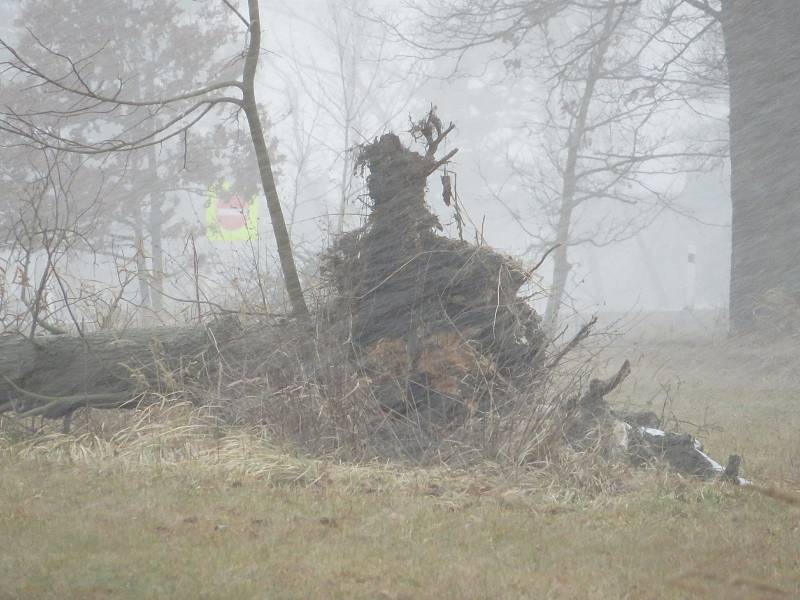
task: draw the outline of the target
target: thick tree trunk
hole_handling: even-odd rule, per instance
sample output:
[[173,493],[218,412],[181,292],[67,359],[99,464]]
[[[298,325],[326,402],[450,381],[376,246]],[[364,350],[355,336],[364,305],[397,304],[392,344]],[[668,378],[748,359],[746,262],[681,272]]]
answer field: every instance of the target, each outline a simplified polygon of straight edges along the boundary
[[84,338],[67,335],[27,338],[8,335],[0,337],[0,412],[12,410],[24,416],[41,415],[54,418],[68,414],[80,406],[94,406],[98,407],[119,406],[134,399],[144,384],[157,389],[160,369],[166,371],[186,360],[188,365],[211,348],[212,342],[205,328],[181,328],[138,329],[127,332],[98,332]]
[[258,377],[279,381],[280,373],[293,363],[307,336],[304,330],[290,324],[251,327],[244,332],[237,319],[228,317],[201,326],[148,328],[125,331],[102,331],[89,334],[84,338],[68,335],[56,335],[31,338],[0,334],[0,413],[13,412],[20,416],[62,417],[81,407],[114,408],[136,405],[146,392],[166,393],[179,392],[200,402],[207,402],[208,391],[216,388],[222,380],[222,370],[230,370],[235,378]]
[[746,332],[759,326],[758,309],[766,293],[775,290],[796,298],[800,295],[800,163],[798,152],[800,144],[800,3],[795,0],[771,0],[767,3],[748,0],[724,0],[721,13],[730,83],[730,132],[732,175],[732,253],[730,299],[730,319],[732,333]]

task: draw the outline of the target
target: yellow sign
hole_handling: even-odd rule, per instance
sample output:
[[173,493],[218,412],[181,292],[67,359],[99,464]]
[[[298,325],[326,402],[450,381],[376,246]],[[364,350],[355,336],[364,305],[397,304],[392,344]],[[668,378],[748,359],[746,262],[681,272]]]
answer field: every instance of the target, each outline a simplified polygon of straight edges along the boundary
[[258,236],[258,221],[259,205],[257,196],[253,196],[249,201],[244,200],[239,194],[232,190],[229,181],[213,185],[209,190],[209,204],[206,212],[207,228],[206,234],[208,239],[214,241],[244,241],[254,239]]

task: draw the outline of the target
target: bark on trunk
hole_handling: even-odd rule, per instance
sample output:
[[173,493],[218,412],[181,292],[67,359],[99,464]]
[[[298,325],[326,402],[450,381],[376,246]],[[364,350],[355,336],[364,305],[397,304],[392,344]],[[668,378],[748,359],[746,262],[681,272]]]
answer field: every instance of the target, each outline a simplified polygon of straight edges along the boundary
[[349,120],[345,124],[343,160],[340,183],[340,193],[336,227],[336,236],[341,236],[344,230],[344,225],[349,194],[350,182],[352,175],[352,166],[350,163],[350,124]]
[[254,85],[260,50],[261,33],[258,0],[248,0],[250,23],[249,29],[250,39],[243,75],[243,97],[242,104],[248,123],[252,140],[255,148],[261,178],[276,243],[284,281],[294,315],[300,317],[308,316],[308,309],[305,302],[294,259],[291,241],[286,225],[276,186],[266,143],[256,101]]
[[[68,414],[80,406],[106,407],[124,405],[125,401],[133,400],[146,381],[150,385],[157,385],[159,367],[169,368],[183,358],[201,356],[211,344],[205,329],[201,328],[175,328],[139,329],[126,332],[99,332],[83,338],[65,335],[23,339],[15,336],[0,336],[0,412],[12,410],[23,416],[41,415],[54,418]],[[163,362],[155,357],[161,355]]]
[[769,2],[753,2],[749,0],[724,0],[721,14],[730,83],[730,118],[732,221],[732,251],[730,297],[730,320],[732,333],[751,331],[759,326],[759,307],[766,294],[776,290],[791,297],[800,297],[800,164],[797,151],[800,146],[800,6],[796,0],[773,0]]
[[228,317],[195,327],[166,327],[117,331],[100,331],[85,336],[57,335],[32,338],[0,334],[0,413],[13,412],[20,416],[62,417],[81,407],[114,408],[136,405],[144,392],[180,392],[190,399],[207,402],[209,390],[215,389],[222,379],[221,369],[231,370],[237,378],[259,376],[278,381],[281,372],[293,361],[307,336],[306,331],[291,324],[260,326],[244,332],[236,319]]

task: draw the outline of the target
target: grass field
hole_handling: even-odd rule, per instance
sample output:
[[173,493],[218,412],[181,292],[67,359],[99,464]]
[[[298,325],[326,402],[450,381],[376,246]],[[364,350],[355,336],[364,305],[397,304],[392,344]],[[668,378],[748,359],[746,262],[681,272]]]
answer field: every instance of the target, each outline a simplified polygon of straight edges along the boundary
[[[16,598],[763,598],[800,597],[800,505],[730,485],[689,481],[658,471],[620,470],[601,476],[617,484],[589,493],[549,473],[499,473],[488,467],[468,473],[371,465],[344,465],[292,458],[240,438],[225,438],[200,451],[192,448],[191,428],[165,441],[156,432],[118,444],[54,436],[39,445],[6,443],[0,452],[0,600]],[[800,358],[791,344],[766,350],[750,342],[620,341],[604,352],[598,368],[612,370],[623,356],[632,359],[635,372],[613,399],[619,405],[647,406],[680,422],[685,430],[699,434],[711,455],[723,460],[733,451],[742,454],[745,477],[795,493],[800,489],[800,412],[797,398]]]

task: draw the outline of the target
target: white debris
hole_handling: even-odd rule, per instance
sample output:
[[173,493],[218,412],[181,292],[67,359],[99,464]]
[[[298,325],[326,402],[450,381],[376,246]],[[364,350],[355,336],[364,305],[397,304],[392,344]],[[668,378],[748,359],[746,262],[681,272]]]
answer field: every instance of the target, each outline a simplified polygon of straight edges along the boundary
[[[703,445],[695,439],[693,442],[693,446],[695,451],[708,465],[711,469],[721,475],[725,473],[725,467],[724,467],[703,451]],[[666,432],[658,429],[647,427],[639,427],[640,434],[655,437],[666,437]],[[744,486],[752,485],[751,481],[741,477],[736,477],[737,484]]]
[[639,429],[640,433],[646,434],[651,436],[662,437],[667,434],[663,431],[658,429],[646,427],[640,427]]

